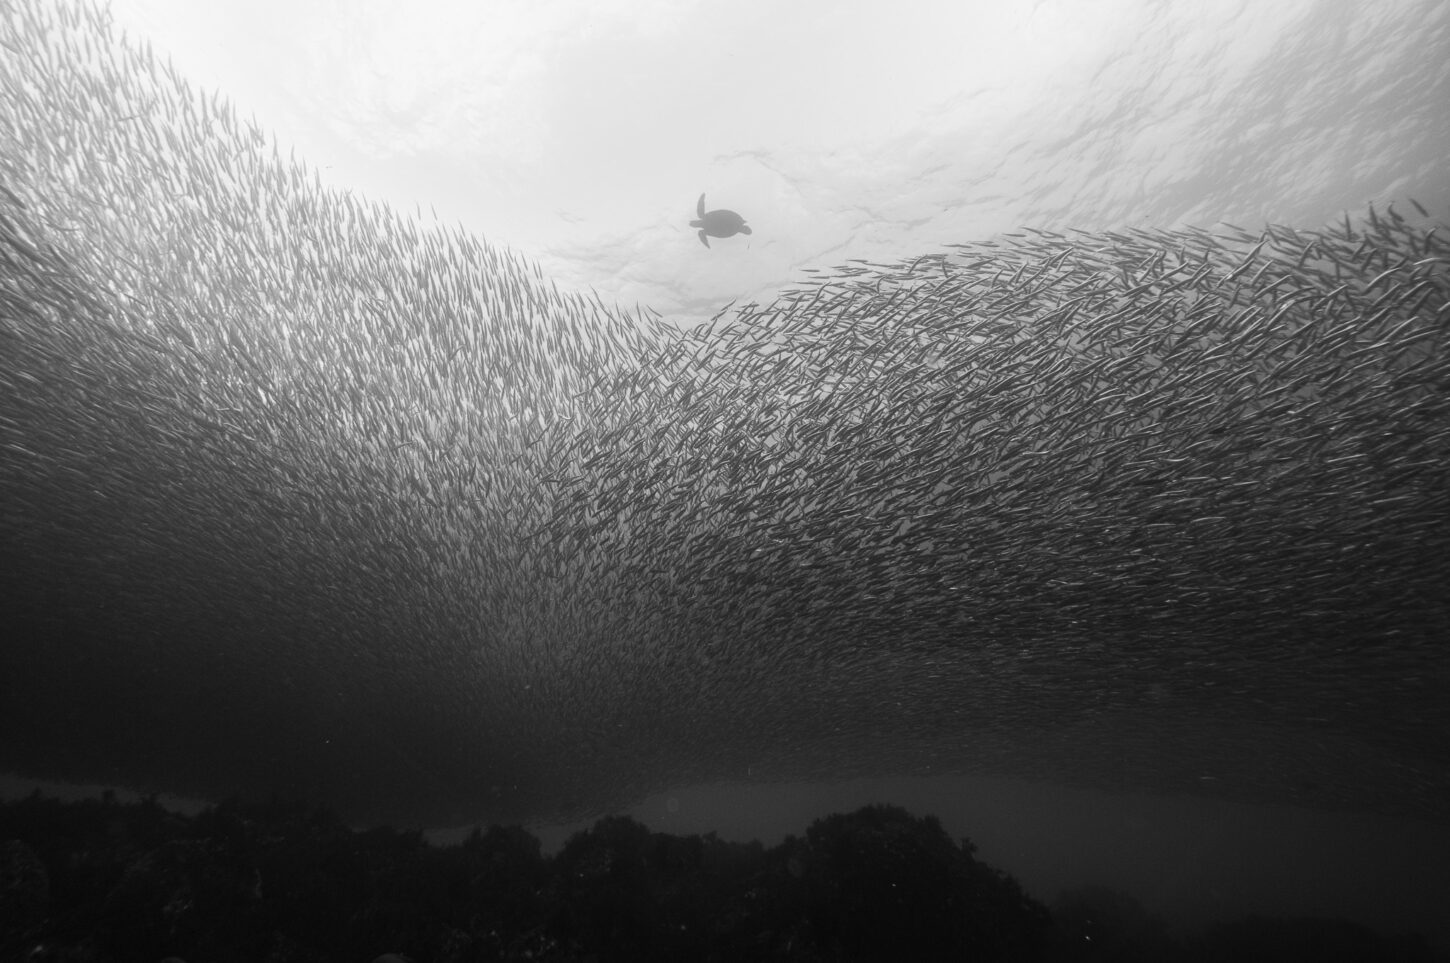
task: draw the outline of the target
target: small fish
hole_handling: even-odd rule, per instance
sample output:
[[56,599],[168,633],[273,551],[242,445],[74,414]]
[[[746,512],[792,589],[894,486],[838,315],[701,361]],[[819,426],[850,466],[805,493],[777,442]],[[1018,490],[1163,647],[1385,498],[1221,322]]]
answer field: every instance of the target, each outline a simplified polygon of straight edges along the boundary
[[[166,67],[52,20],[71,0],[7,0],[50,24],[37,31],[0,16],[0,85],[0,128],[24,133],[0,195],[0,259],[6,278],[0,376],[0,454],[26,467],[0,474],[1,547],[36,564],[6,568],[6,597],[90,601],[96,626],[5,654],[12,688],[38,690],[61,676],[108,697],[93,715],[71,700],[24,700],[28,742],[58,758],[82,742],[109,748],[70,767],[228,793],[304,784],[356,808],[386,797],[419,817],[528,779],[540,798],[613,801],[680,776],[723,777],[744,758],[790,772],[792,753],[824,777],[860,769],[863,751],[913,770],[921,740],[996,744],[987,764],[1040,773],[1070,760],[1074,779],[1112,783],[1135,740],[1174,777],[1274,795],[1279,772],[1260,778],[1221,743],[1164,754],[1157,729],[1189,708],[1206,721],[1318,720],[1347,702],[1386,721],[1387,748],[1444,716],[1426,680],[1442,672],[1443,585],[1450,583],[1444,484],[1450,242],[1386,210],[1330,230],[1014,232],[992,242],[814,268],[807,282],[766,303],[734,302],[692,332],[559,286],[507,250],[323,187],[212,96],[197,106]],[[215,659],[207,690],[246,710],[219,744],[276,760],[265,778],[248,765],[201,770],[181,729],[229,724],[183,683]],[[1353,804],[1393,795],[1443,822],[1450,804],[1390,756]],[[700,197],[693,226],[704,244],[751,230]],[[1213,702],[1144,699],[1138,678],[1187,694],[1213,686]],[[172,651],[181,694],[168,699],[155,676]],[[443,769],[400,761],[386,728]],[[114,708],[134,720],[123,742],[109,741]],[[107,82],[67,89],[99,59]],[[358,732],[346,757],[325,747]]]

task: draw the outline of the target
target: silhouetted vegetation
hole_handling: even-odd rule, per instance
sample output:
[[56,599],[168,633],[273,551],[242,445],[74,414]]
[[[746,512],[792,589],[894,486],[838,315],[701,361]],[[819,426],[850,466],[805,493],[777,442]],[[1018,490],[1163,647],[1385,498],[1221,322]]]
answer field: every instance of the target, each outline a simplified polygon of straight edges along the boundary
[[1358,925],[1337,921],[1252,919],[1213,929],[1180,943],[1129,897],[1094,887],[1063,895],[1051,914],[1006,874],[978,861],[971,841],[952,842],[936,819],[881,805],[822,819],[775,847],[655,833],[627,817],[608,817],[570,838],[555,857],[544,857],[538,840],[518,827],[478,830],[457,846],[431,846],[418,832],[350,829],[331,813],[301,806],[223,804],[188,819],[149,801],[121,804],[112,797],[66,804],[37,796],[0,805],[0,959],[94,963],[182,958],[193,963],[311,963],[372,960],[388,952],[420,963],[509,960],[608,961],[873,961],[877,960],[1086,961],[1436,961],[1419,937],[1386,938]]

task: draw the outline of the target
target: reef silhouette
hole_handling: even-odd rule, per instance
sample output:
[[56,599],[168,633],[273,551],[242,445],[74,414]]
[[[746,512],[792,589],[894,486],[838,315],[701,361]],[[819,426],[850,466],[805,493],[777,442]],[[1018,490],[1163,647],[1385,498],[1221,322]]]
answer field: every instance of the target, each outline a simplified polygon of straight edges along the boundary
[[112,797],[67,803],[38,796],[0,804],[0,960],[326,963],[385,959],[432,963],[475,961],[933,961],[1238,961],[1252,959],[1426,963],[1442,960],[1420,936],[1387,937],[1347,921],[1247,919],[1181,939],[1125,895],[1094,887],[1065,894],[1050,911],[1007,874],[978,860],[971,840],[952,841],[936,819],[884,804],[826,817],[776,846],[653,832],[630,817],[606,816],[546,858],[538,839],[519,827],[479,829],[458,845],[432,846],[420,832],[381,828],[355,832],[333,811],[277,801],[260,806],[228,801],[189,818],[166,810],[153,799],[125,804]]

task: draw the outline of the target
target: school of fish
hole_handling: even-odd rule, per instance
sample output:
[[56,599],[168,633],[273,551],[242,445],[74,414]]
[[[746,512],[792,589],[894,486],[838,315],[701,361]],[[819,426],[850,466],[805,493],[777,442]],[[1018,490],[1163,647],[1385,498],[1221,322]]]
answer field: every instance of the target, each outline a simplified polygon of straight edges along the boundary
[[967,771],[1450,818],[1450,244],[1411,200],[1330,227],[1012,234],[935,253],[819,271],[769,303],[732,306],[694,330],[561,290],[506,250],[327,187],[213,95],[200,95],[90,6],[19,0],[0,9],[0,633],[0,770],[185,793],[300,793],[359,817],[440,821],[594,813],[687,782]]

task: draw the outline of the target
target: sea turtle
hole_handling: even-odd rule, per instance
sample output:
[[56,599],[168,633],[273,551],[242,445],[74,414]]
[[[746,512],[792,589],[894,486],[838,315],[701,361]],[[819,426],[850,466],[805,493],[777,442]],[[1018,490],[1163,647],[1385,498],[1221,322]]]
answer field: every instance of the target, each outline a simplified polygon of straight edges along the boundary
[[701,193],[697,205],[697,214],[699,219],[690,222],[691,227],[699,228],[699,237],[702,244],[709,248],[708,236],[724,238],[740,234],[752,234],[751,229],[740,215],[733,211],[724,209],[705,211],[705,194]]

